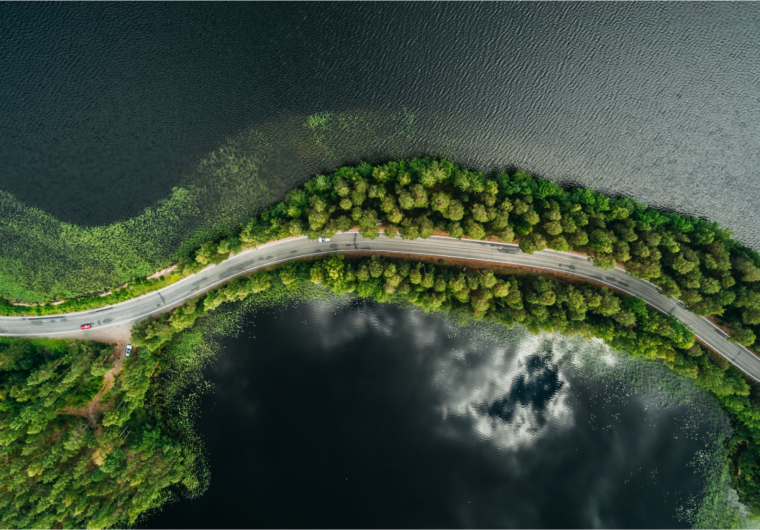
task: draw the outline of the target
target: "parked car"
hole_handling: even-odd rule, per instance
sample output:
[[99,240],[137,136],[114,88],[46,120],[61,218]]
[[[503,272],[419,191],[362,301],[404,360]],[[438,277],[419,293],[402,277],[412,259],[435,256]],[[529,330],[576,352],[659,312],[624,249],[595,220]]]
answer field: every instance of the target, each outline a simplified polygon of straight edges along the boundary
[[89,323],[79,326],[81,330],[86,330],[91,328],[93,326]]
[[322,243],[325,242],[330,242],[331,240],[330,238],[320,237],[319,239],[318,237],[318,242]]
[[131,352],[133,348],[131,344],[127,344],[126,349],[126,357],[129,357]]

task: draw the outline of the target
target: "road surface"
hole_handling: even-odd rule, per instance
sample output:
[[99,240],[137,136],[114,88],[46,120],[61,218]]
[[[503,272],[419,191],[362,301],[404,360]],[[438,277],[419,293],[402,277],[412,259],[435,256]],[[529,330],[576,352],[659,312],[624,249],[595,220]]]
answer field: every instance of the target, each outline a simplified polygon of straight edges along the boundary
[[[623,292],[640,297],[653,307],[676,318],[689,326],[698,338],[754,379],[760,381],[760,358],[740,345],[726,341],[724,333],[707,320],[688,311],[677,300],[662,295],[656,286],[628,274],[621,269],[605,270],[594,267],[584,256],[546,250],[529,255],[522,253],[517,245],[434,236],[428,239],[406,240],[399,238],[389,239],[382,235],[374,240],[363,239],[356,231],[336,235],[330,242],[320,243],[301,237],[274,242],[241,253],[218,265],[208,267],[197,274],[186,278],[159,291],[112,306],[95,310],[58,316],[36,317],[0,317],[0,335],[13,336],[45,336],[55,338],[71,337],[84,338],[107,327],[128,325],[181,304],[184,300],[196,296],[233,278],[264,267],[298,258],[335,253],[367,252],[391,254],[411,254],[464,259],[526,266],[571,274],[603,283]],[[92,331],[80,332],[80,324],[92,324]]]

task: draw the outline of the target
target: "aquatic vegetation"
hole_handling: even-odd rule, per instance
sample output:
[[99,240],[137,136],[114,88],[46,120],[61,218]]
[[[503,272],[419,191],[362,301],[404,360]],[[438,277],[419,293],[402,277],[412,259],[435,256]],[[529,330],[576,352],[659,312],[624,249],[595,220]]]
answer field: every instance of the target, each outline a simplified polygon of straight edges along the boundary
[[3,251],[0,260],[0,289],[4,298],[34,302],[60,299],[100,291],[117,286],[135,277],[145,277],[168,264],[160,249],[165,245],[177,244],[178,225],[171,220],[197,213],[197,197],[191,190],[175,189],[170,199],[156,207],[147,209],[140,217],[105,227],[86,228],[60,222],[40,210],[25,207],[6,194],[2,194],[1,207],[3,220],[0,224],[0,238],[3,242]]
[[555,336],[552,345],[552,358],[563,370],[573,374],[577,379],[604,385],[593,398],[605,404],[627,401],[645,395],[653,389],[657,389],[657,407],[673,407],[687,403],[693,406],[673,436],[695,437],[695,426],[700,425],[707,428],[699,437],[705,448],[697,452],[689,466],[704,479],[700,497],[682,499],[683,504],[677,511],[677,518],[695,528],[735,528],[747,525],[747,508],[740,503],[732,486],[730,453],[735,445],[728,415],[723,410],[715,396],[694,384],[692,378],[676,372],[659,362],[641,362],[632,356],[615,354],[606,346],[575,337]]
[[[124,299],[118,297],[97,303],[98,295],[139,278],[144,278],[177,262],[208,240],[235,235],[256,212],[280,198],[284,192],[325,167],[335,167],[348,157],[358,158],[388,156],[388,150],[396,149],[410,132],[408,121],[413,119],[412,113],[356,111],[330,113],[331,124],[320,145],[316,143],[309,128],[304,126],[309,117],[293,116],[264,123],[231,139],[204,157],[184,175],[166,199],[128,219],[104,226],[80,226],[62,222],[44,211],[24,205],[7,192],[0,192],[0,298],[15,302],[46,303],[77,298],[94,298],[73,308],[89,309]],[[22,307],[21,311],[33,314],[52,314],[59,311],[48,307],[30,310]],[[15,315],[20,312],[0,303],[0,314]]]
[[54,304],[19,305],[13,304],[0,298],[0,314],[7,316],[44,315],[78,312],[108,306],[141,296],[147,293],[162,289],[181,279],[181,275],[169,272],[159,277],[149,278],[139,278],[106,294],[74,298]]

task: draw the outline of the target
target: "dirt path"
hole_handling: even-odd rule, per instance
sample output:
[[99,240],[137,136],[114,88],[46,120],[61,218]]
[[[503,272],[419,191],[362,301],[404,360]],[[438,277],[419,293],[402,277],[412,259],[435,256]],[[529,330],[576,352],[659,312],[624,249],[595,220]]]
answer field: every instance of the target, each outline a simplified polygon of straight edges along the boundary
[[95,429],[97,429],[97,416],[112,407],[114,403],[108,403],[101,405],[102,399],[110,390],[113,386],[115,377],[120,371],[122,362],[125,357],[126,351],[126,342],[122,341],[114,342],[115,346],[111,357],[114,359],[113,366],[109,371],[104,374],[104,380],[99,391],[85,406],[78,408],[67,408],[58,410],[58,414],[73,415],[81,416],[87,418],[92,424]]

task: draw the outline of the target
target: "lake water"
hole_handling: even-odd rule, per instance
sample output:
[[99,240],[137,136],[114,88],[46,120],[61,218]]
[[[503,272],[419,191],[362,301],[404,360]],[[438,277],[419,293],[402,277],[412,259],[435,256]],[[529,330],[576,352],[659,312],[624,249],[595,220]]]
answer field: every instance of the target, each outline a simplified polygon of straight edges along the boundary
[[336,302],[308,302],[248,316],[238,337],[224,340],[225,350],[207,375],[216,388],[201,404],[200,432],[206,440],[212,474],[210,488],[200,499],[175,503],[147,521],[146,526],[164,528],[245,527],[307,528],[316,527],[394,528],[505,527],[540,528],[573,527],[687,527],[705,483],[705,472],[718,462],[706,458],[706,448],[728,427],[715,405],[694,393],[688,406],[651,383],[666,380],[668,371],[657,363],[644,364],[617,357],[599,345],[576,339],[494,335],[499,328],[461,328],[441,318],[388,305],[345,300]]
[[[443,153],[480,168],[520,166],[560,182],[574,182],[617,194],[626,194],[653,205],[712,218],[731,228],[743,241],[760,248],[757,232],[760,154],[760,30],[760,8],[753,3],[371,4],[113,4],[5,4],[0,10],[0,187],[66,220],[93,225],[129,217],[166,195],[208,153],[235,135],[294,115],[346,111],[393,113],[404,107],[417,116],[415,134],[397,145],[392,154]],[[276,153],[288,163],[263,168],[264,181],[284,170],[291,182],[347,161],[344,146],[327,161],[285,145]],[[362,156],[388,156],[387,145],[366,145]]]
[[[172,231],[177,242],[233,202],[240,216],[308,176],[346,163],[420,154],[444,155],[482,170],[518,166],[553,180],[634,197],[653,206],[708,217],[732,229],[740,240],[759,249],[760,143],[760,7],[750,3],[537,3],[467,4],[85,3],[81,4],[0,4],[0,189],[65,221],[94,226],[128,218],[168,196],[173,186],[193,184],[208,190],[204,211]],[[661,399],[647,391],[607,404],[607,378],[589,376],[542,353],[548,346],[522,339],[511,346],[459,334],[452,325],[382,306],[327,308],[315,304],[251,319],[256,338],[229,339],[217,369],[207,374],[218,386],[200,424],[209,446],[213,485],[202,499],[173,506],[149,522],[158,526],[214,527],[407,526],[686,526],[704,481],[688,463],[698,459],[704,433],[716,425],[688,419],[704,410],[697,406],[660,406]],[[231,138],[248,139],[231,144],[213,160],[232,160],[223,173],[200,163]],[[330,113],[330,130],[307,127],[315,113]],[[569,351],[592,347],[574,342]]]

